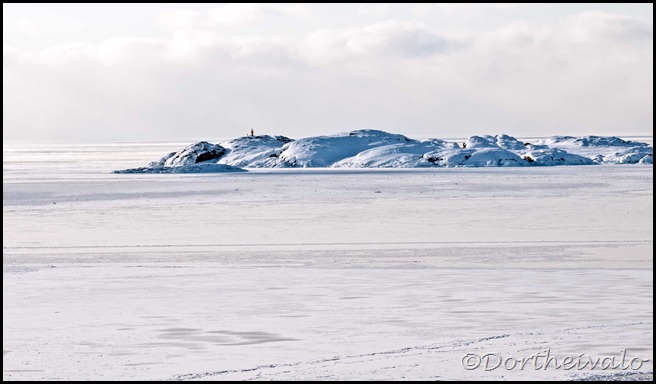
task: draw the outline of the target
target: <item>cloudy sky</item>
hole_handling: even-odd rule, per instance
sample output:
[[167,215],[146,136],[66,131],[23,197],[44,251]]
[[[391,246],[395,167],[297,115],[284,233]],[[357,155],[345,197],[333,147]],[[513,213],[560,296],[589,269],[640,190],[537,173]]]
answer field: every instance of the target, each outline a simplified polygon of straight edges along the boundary
[[122,140],[209,140],[242,135],[252,128],[258,133],[296,137],[372,128],[419,137],[464,137],[472,134],[501,133],[524,136],[600,134],[651,135],[653,126],[653,5],[506,5],[187,5],[37,5],[3,4],[3,139]]

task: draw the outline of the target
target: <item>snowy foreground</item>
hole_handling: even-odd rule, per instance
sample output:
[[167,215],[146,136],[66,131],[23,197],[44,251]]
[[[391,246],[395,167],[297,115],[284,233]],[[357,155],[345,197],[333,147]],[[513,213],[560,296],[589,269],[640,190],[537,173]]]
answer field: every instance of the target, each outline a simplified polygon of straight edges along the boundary
[[[263,168],[329,167],[336,168],[414,168],[437,167],[510,167],[533,166],[584,165],[608,163],[619,164],[653,164],[653,147],[643,142],[628,141],[615,137],[588,136],[584,137],[560,136],[524,142],[507,135],[487,136],[472,136],[461,144],[437,139],[415,140],[401,135],[375,130],[359,130],[328,136],[311,137],[295,140],[282,136],[246,136],[215,144],[204,142],[194,143],[179,151],[170,153],[146,167],[114,171],[118,173],[194,173],[236,171],[234,167]],[[210,163],[214,168],[197,166]]]
[[[52,166],[56,154],[39,149],[47,160],[35,167],[37,153],[6,152],[3,170],[3,380],[54,379],[171,379],[176,380],[277,379],[566,379],[617,374],[619,370],[535,369],[532,363],[522,369],[464,369],[463,358],[469,354],[526,357],[547,351],[558,359],[583,354],[594,359],[609,356],[647,359],[639,369],[619,372],[623,378],[650,378],[653,366],[653,165],[604,165],[588,167],[446,168],[395,170],[254,170],[244,173],[115,175],[105,170],[135,165],[160,149],[153,147],[140,157],[108,163],[89,163],[94,173],[70,173],[66,160]],[[110,158],[116,149],[78,147],[80,158]],[[50,163],[50,172],[37,171]]]

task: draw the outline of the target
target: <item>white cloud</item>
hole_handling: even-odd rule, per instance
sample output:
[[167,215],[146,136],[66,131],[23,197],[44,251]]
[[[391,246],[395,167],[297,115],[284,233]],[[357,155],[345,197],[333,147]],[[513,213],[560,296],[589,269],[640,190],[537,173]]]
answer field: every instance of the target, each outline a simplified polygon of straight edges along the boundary
[[38,35],[41,31],[38,27],[37,23],[34,19],[27,17],[17,17],[9,13],[3,13],[3,34],[10,33],[18,33],[24,35],[33,37]]
[[209,22],[217,26],[238,27],[248,26],[266,20],[267,18],[284,15],[290,15],[298,17],[306,15],[307,11],[303,5],[297,4],[279,4],[275,5],[271,4],[235,3],[230,3],[207,11],[207,18]]
[[315,31],[298,40],[269,36],[236,37],[223,34],[211,26],[201,27],[193,21],[203,15],[177,11],[158,17],[176,28],[170,38],[133,37],[109,39],[99,44],[69,43],[34,54],[3,46],[3,115],[4,137],[22,138],[209,139],[242,134],[248,127],[272,134],[303,135],[359,128],[374,128],[439,136],[460,136],[487,131],[526,135],[652,132],[653,120],[653,26],[643,20],[607,13],[583,13],[550,25],[512,24],[498,30],[452,36],[441,34],[419,23],[392,21],[377,22],[364,27]]
[[7,36],[22,36],[27,39],[32,40],[36,40],[43,39],[47,37],[58,36],[74,33],[81,33],[90,27],[85,21],[67,18],[61,15],[56,15],[56,20],[55,25],[47,24],[43,23],[40,19],[36,17],[19,16],[5,11],[3,6],[3,42]]
[[357,7],[358,13],[366,15],[373,15],[380,16],[388,14],[392,11],[389,4],[362,4]]
[[209,11],[208,15],[210,20],[220,25],[235,26],[241,26],[253,23],[262,20],[265,14],[263,7],[257,4],[235,3],[231,4],[227,4],[215,9]]
[[200,12],[192,10],[184,9],[175,9],[173,10],[169,10],[161,11],[157,13],[157,20],[162,24],[169,27],[174,28],[189,28],[195,25],[200,22],[202,16]]
[[479,3],[437,3],[433,4],[421,4],[413,6],[412,12],[417,15],[422,15],[427,13],[436,12],[452,16],[460,14],[478,15],[483,14],[487,11],[496,9],[499,10],[510,9],[518,5],[517,4],[509,3],[487,3],[483,4]]
[[374,58],[423,57],[443,52],[447,49],[448,41],[439,35],[428,31],[421,23],[414,23],[391,21],[383,21],[361,28],[354,28],[343,30],[321,30],[310,34],[303,39],[300,44],[300,51],[303,56],[311,61],[325,63],[342,60],[346,58],[362,58],[368,60]]
[[653,25],[643,20],[626,16],[595,11],[590,11],[570,16],[565,23],[563,32],[567,34],[572,38],[580,41],[601,40],[613,39],[628,43],[635,41],[639,42],[647,40],[653,40]]

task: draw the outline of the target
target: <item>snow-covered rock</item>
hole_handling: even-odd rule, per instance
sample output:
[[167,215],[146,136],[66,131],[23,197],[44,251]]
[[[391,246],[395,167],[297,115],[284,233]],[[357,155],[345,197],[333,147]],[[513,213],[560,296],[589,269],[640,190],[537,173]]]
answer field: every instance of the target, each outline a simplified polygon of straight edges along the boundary
[[424,157],[435,165],[445,167],[491,167],[508,166],[512,167],[528,165],[528,163],[515,153],[498,147],[477,146],[477,143],[474,148],[469,148],[469,145],[463,149],[440,151],[426,153]]
[[526,142],[523,142],[513,137],[508,135],[503,134],[495,136],[495,144],[502,148],[513,151],[523,151],[530,144]]
[[240,167],[268,168],[277,166],[284,145],[293,141],[292,139],[282,136],[245,136],[221,143],[222,146],[227,149],[227,153],[218,162],[222,164],[227,164]]
[[153,166],[113,171],[112,173],[123,174],[157,173],[209,173],[232,172],[247,172],[247,170],[229,165],[204,162],[205,163],[177,166]]
[[[527,143],[507,135],[492,135],[471,136],[460,146],[456,143],[436,139],[416,140],[401,135],[375,130],[359,130],[333,135],[312,137],[295,140],[282,136],[246,136],[215,144],[202,141],[191,145],[180,151],[168,154],[148,167],[122,171],[120,173],[213,172],[235,171],[227,166],[243,168],[309,167],[380,168],[449,167],[497,167],[583,165],[603,163],[632,164],[653,164],[653,147],[645,143],[624,140],[616,137],[587,136],[583,137],[556,136]],[[226,166],[226,168],[206,167],[205,164]],[[195,166],[183,169],[177,168]]]
[[532,165],[537,166],[575,165],[585,165],[594,164],[593,160],[579,155],[573,154],[557,148],[548,148],[544,149],[540,149],[530,150],[523,154],[523,158]]
[[213,161],[215,162],[225,154],[226,150],[225,148],[218,144],[212,144],[205,141],[201,141],[190,145],[180,151],[170,153],[163,157],[158,161],[151,163],[151,167],[163,166],[166,167],[172,167],[190,165],[209,161]]
[[653,147],[646,143],[624,140],[617,137],[583,136],[585,137],[559,136],[554,136],[549,138],[537,141],[535,145],[545,145],[551,148],[556,148],[574,154],[589,158],[595,162],[602,163],[630,164],[643,163],[649,163],[653,162]]
[[435,165],[423,156],[427,153],[440,150],[454,150],[459,148],[457,144],[436,139],[422,141],[418,141],[407,139],[411,141],[396,144],[386,145],[365,150],[354,156],[340,160],[332,165],[332,167],[373,168],[398,168],[429,167]]
[[642,164],[653,164],[653,154],[648,154],[646,155],[640,159],[639,163]]
[[376,130],[358,130],[335,135],[304,138],[291,142],[284,147],[280,157],[281,166],[290,167],[329,167],[341,160],[352,157],[365,150],[386,145],[405,143],[412,142],[412,140],[402,135],[394,134]]

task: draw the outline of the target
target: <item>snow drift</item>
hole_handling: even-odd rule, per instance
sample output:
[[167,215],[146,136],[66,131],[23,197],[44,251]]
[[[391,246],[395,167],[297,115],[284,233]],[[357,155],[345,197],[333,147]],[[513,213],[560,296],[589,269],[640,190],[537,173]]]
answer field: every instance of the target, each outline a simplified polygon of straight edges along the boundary
[[495,135],[472,136],[461,144],[435,139],[417,140],[401,135],[375,130],[358,130],[335,135],[311,137],[295,140],[282,136],[245,136],[217,144],[213,144],[203,141],[190,145],[180,151],[170,153],[146,167],[119,171],[115,173],[183,173],[243,171],[242,168],[313,167],[372,168],[459,167],[507,167],[530,166],[586,165],[605,163],[622,164],[653,164],[653,147],[645,143],[624,140],[617,137],[587,136],[583,137],[557,136],[526,143],[507,135]]

